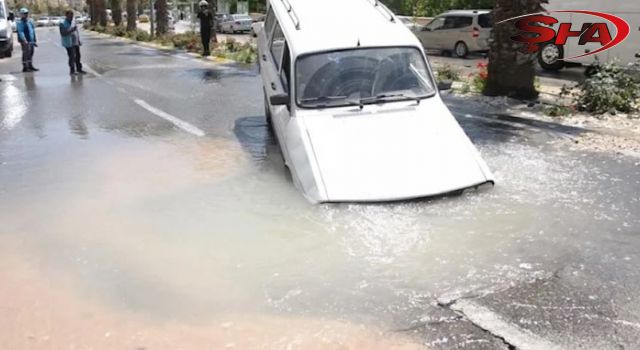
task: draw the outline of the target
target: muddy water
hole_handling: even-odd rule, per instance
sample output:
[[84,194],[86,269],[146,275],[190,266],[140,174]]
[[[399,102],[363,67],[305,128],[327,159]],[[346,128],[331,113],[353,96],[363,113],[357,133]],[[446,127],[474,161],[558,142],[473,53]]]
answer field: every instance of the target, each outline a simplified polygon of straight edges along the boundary
[[384,205],[310,205],[294,189],[283,168],[280,156],[263,128],[238,122],[234,137],[197,139],[176,133],[166,136],[115,131],[90,124],[84,129],[77,120],[66,123],[51,122],[45,134],[27,130],[1,134],[0,145],[0,343],[11,349],[208,348],[357,349],[415,349],[425,341],[396,332],[422,316],[423,309],[442,294],[508,284],[550,270],[601,232],[636,224],[633,204],[625,206],[625,186],[606,189],[598,184],[615,177],[580,154],[559,152],[542,142],[525,143],[515,131],[497,127],[482,132],[477,125],[467,125],[499,181],[495,189],[448,199]]

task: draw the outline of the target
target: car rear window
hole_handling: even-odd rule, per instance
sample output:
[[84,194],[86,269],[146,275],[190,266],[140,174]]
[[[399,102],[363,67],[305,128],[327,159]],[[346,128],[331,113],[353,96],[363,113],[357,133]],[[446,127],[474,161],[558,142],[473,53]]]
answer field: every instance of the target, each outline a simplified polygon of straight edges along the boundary
[[492,17],[490,13],[486,13],[488,14],[482,14],[478,16],[478,23],[480,27],[485,28],[491,28],[493,25],[493,21]]

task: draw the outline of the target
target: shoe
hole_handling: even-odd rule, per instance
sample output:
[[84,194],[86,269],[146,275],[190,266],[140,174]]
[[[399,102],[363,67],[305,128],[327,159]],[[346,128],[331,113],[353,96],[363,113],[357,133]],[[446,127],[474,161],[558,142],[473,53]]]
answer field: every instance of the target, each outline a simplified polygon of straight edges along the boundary
[[87,74],[87,72],[81,69],[76,72],[79,74],[83,74],[81,75]]
[[70,75],[75,75],[76,73],[76,71],[75,70],[71,70],[70,73]]
[[26,67],[23,67],[23,68],[22,72],[26,73],[27,72],[31,72],[30,68]]
[[38,69],[33,66],[29,66],[29,69],[32,71],[39,71],[39,69]]

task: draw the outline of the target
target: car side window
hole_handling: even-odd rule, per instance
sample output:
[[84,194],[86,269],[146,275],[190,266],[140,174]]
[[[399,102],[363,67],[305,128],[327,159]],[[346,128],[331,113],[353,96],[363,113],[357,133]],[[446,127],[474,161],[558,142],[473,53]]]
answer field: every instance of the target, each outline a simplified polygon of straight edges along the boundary
[[443,27],[445,23],[445,17],[437,17],[430,23],[426,26],[432,31],[439,30],[439,29],[443,29]]
[[273,36],[271,42],[270,48],[276,67],[280,68],[281,66],[283,54],[286,42],[284,34],[280,25],[276,21]]
[[464,28],[472,25],[473,21],[473,18],[471,17],[456,17],[455,24],[455,28]]
[[273,27],[273,25],[275,22],[275,15],[272,8],[270,7],[266,16],[264,26],[265,33],[267,34],[267,39],[270,35]]
[[482,14],[478,16],[478,24],[483,28],[491,28],[493,25],[493,21],[492,17],[490,13],[486,14]]
[[282,64],[280,72],[280,76],[285,92],[289,91],[290,82],[291,64],[291,58],[289,49],[287,43],[285,42],[283,55]]

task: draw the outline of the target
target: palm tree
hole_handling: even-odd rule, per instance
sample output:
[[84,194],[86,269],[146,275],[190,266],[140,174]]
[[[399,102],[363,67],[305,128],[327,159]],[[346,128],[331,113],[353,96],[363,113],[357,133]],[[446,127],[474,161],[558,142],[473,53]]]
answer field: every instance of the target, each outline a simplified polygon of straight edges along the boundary
[[122,13],[121,0],[111,0],[112,19],[115,25],[116,26],[120,26],[122,23]]
[[137,28],[137,1],[135,0],[126,0],[127,22],[127,31],[135,31]]
[[521,45],[510,38],[518,33],[512,22],[497,23],[503,20],[523,15],[543,11],[542,4],[545,0],[496,0],[493,13],[494,20],[493,39],[490,47],[487,85],[484,90],[484,94],[490,96],[508,96],[529,99],[537,98],[538,94],[534,86],[535,72],[534,64],[535,54],[523,52]]
[[168,17],[167,0],[157,0],[155,4],[156,4],[156,12],[157,24],[156,31],[159,36],[168,33]]

